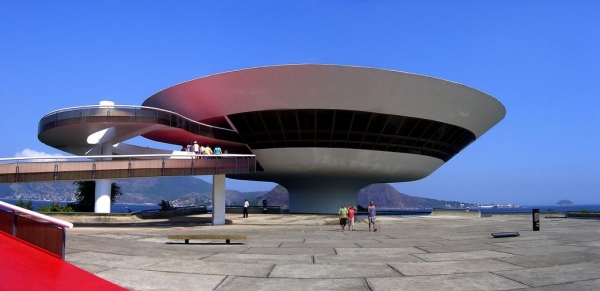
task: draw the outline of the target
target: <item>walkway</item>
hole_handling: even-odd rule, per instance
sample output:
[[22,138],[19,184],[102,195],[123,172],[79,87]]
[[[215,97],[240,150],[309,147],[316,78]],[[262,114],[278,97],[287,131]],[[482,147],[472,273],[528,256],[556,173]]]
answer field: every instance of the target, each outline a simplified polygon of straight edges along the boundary
[[[317,215],[253,215],[246,219],[228,213],[227,218],[232,224],[206,227],[198,224],[199,218],[174,222],[164,221],[159,225],[121,226],[117,224],[94,227],[77,226],[67,232],[67,261],[90,271],[105,279],[133,290],[356,290],[597,290],[600,285],[600,226],[597,220],[557,219],[541,219],[541,231],[532,232],[531,215],[512,215],[470,219],[455,217],[412,216],[400,217],[378,217],[378,232],[369,232],[364,221],[358,222],[356,231],[341,232],[335,216]],[[198,243],[188,245],[167,243],[167,235],[189,233],[247,234],[248,239],[240,244]],[[518,231],[522,236],[492,239],[491,232]]]
[[45,290],[49,291],[58,290],[126,290],[126,289],[91,274],[59,258],[55,255],[34,246],[21,241],[0,231],[0,290]]

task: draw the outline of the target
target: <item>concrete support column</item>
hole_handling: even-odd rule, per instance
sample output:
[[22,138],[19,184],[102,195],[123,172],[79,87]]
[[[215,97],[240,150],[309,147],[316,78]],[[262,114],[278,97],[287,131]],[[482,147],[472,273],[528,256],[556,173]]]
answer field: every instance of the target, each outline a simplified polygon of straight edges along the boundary
[[97,180],[95,184],[95,198],[94,213],[111,213],[111,188],[112,180]]
[[225,197],[225,175],[213,175],[213,180],[212,187],[213,185],[212,200],[212,225],[225,225],[225,208],[226,204]]
[[280,184],[287,189],[289,193],[290,204],[289,213],[336,214],[343,202],[348,206],[351,204],[357,205],[357,196],[359,191],[369,183],[356,179],[323,179],[313,178],[309,179],[296,181],[286,181]]
[[[96,180],[95,187],[95,198],[94,213],[111,213],[111,188],[112,180]],[[103,143],[105,144],[98,145],[94,151],[93,155],[112,155],[112,144],[108,143]],[[112,158],[106,158],[106,160],[110,160]]]

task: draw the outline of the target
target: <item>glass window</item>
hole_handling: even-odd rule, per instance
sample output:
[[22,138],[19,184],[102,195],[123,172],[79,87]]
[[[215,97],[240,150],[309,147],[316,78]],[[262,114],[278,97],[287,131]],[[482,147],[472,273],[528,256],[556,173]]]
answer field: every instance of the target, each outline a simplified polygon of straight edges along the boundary
[[337,110],[335,113],[334,130],[337,131],[347,131],[350,129],[350,125],[352,121],[353,116],[353,112],[349,111]]
[[287,131],[293,131],[291,130],[297,131],[298,129],[298,123],[295,110],[280,110],[282,111],[278,111],[279,118],[281,122],[282,128]]
[[318,110],[316,111],[317,115],[317,130],[332,130],[333,126],[334,112],[333,110]]
[[268,131],[282,131],[281,126],[279,120],[279,118],[276,111],[262,111],[261,114],[262,119]]
[[249,113],[245,113],[244,115],[249,125],[254,132],[262,132],[266,131],[266,129],[263,123],[261,116],[259,112],[251,112]]
[[301,130],[314,130],[315,128],[315,114],[314,110],[299,110],[297,111],[298,117],[298,121],[300,129]]
[[387,122],[382,133],[388,135],[395,135],[403,120],[403,117],[399,116],[390,116],[390,117]]
[[356,132],[365,132],[370,120],[372,114],[371,113],[363,112],[355,112],[354,117],[352,122],[352,126],[351,131]]
[[368,128],[367,132],[376,134],[380,134],[383,130],[386,123],[389,115],[385,114],[379,114],[373,113]]

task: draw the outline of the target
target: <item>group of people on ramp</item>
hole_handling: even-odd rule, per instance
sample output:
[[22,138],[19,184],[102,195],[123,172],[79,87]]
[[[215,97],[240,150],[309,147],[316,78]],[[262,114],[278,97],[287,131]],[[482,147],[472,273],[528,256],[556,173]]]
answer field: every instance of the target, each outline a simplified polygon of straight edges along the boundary
[[[345,203],[342,203],[341,207],[338,212],[341,228],[344,233],[347,225],[349,230],[355,231],[355,225],[354,220],[358,209],[351,203],[347,209]],[[373,201],[372,200],[367,208],[368,223],[370,232],[373,228],[374,233],[377,230],[375,222],[376,218],[376,208]]]

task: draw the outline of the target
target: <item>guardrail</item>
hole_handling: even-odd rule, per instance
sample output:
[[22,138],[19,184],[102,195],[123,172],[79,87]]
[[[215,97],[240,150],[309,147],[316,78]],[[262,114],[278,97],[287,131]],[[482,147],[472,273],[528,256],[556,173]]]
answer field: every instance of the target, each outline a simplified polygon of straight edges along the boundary
[[238,133],[231,129],[214,126],[195,121],[172,111],[151,107],[131,105],[88,105],[65,108],[53,111],[43,116],[38,125],[38,135],[45,131],[53,128],[67,125],[87,123],[105,122],[124,123],[138,123],[159,124],[171,127],[182,129],[194,134],[217,139],[241,143],[242,141]]
[[33,182],[66,181],[133,178],[165,176],[183,176],[250,173],[256,171],[256,160],[254,155],[225,154],[221,155],[206,155],[184,154],[177,152],[177,154],[115,155],[83,156],[24,157],[0,159],[0,183]]
[[[68,222],[25,209],[8,203],[0,201],[0,229],[6,233],[44,249],[64,260],[65,256],[66,228],[72,228],[73,224]],[[3,211],[1,208],[9,209],[9,211]]]

